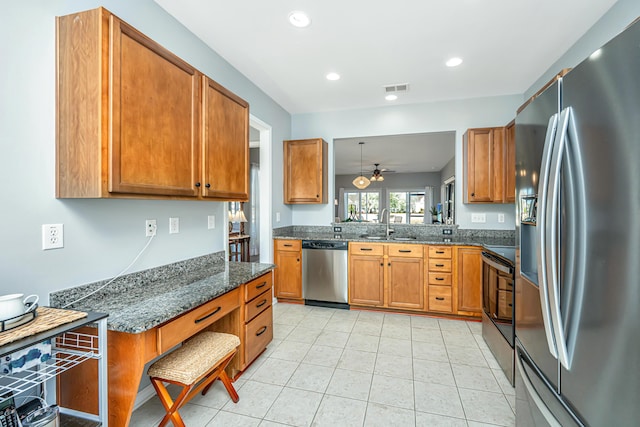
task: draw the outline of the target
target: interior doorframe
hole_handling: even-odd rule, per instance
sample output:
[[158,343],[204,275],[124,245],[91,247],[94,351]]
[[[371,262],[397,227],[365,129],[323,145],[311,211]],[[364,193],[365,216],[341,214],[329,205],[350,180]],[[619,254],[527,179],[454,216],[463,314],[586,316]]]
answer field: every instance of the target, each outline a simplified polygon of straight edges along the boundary
[[272,202],[271,198],[272,192],[272,127],[256,117],[250,114],[250,126],[258,130],[260,134],[260,144],[259,148],[260,168],[259,172],[260,188],[260,255],[259,259],[261,263],[273,263],[272,240]]

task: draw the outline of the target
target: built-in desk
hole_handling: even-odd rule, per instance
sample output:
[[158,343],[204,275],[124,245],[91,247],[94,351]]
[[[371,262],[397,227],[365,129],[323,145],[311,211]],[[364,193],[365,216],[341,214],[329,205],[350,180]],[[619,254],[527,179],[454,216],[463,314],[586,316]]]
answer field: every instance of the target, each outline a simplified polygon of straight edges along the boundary
[[[261,351],[256,352],[256,342],[264,349],[270,340],[264,341],[264,333],[257,337],[248,336],[245,302],[251,300],[256,288],[265,296],[271,290],[273,265],[269,264],[223,262],[212,265],[207,264],[184,271],[184,267],[178,266],[174,269],[179,275],[144,284],[139,283],[140,277],[133,278],[132,283],[123,294],[116,284],[112,294],[93,296],[77,304],[81,306],[92,305],[101,306],[110,314],[108,324],[108,380],[109,426],[128,426],[141,379],[146,374],[145,367],[148,363],[200,331],[205,329],[235,334],[241,338],[240,349],[228,368],[229,374],[233,377],[244,369]],[[72,375],[59,376],[58,391],[60,403],[71,408],[92,413],[97,411],[97,388],[95,382],[81,379],[95,377],[96,364],[86,363],[76,368]],[[264,322],[271,335],[271,310],[255,318]],[[70,295],[61,296],[52,294],[51,300],[75,297]],[[104,306],[111,306],[111,310],[106,310]]]

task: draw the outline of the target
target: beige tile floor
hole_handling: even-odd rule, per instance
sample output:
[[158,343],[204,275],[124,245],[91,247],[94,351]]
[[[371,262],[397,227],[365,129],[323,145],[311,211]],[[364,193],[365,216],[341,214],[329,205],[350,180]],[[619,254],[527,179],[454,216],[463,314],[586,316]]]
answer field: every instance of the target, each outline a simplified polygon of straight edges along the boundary
[[[206,396],[197,396],[180,411],[187,427],[242,426],[464,426],[514,426],[515,393],[481,337],[481,323],[377,312],[332,309],[289,304],[275,304],[274,309],[274,339],[267,349],[234,384],[241,398],[237,404],[231,402],[219,380]],[[131,426],[156,426],[163,415],[163,408],[155,396],[133,413]]]

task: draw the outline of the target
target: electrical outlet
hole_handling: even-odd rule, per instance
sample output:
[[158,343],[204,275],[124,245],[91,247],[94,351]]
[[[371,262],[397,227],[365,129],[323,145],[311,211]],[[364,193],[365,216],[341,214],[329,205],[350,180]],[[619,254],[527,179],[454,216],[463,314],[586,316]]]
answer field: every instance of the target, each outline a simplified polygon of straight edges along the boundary
[[179,233],[179,218],[177,217],[172,217],[174,218],[169,218],[169,234],[175,234]]
[[215,216],[213,215],[209,215],[208,218],[208,229],[214,229],[215,227]]
[[486,223],[486,214],[484,213],[472,213],[471,216],[471,222],[474,223]]
[[280,222],[280,212],[276,212],[276,222]]
[[503,213],[499,213],[498,216],[498,223],[504,223],[505,221],[505,215]]
[[64,241],[63,224],[42,224],[42,249],[45,250],[55,249],[64,247]]
[[157,227],[156,220],[154,219],[148,219],[150,220],[146,220],[145,227],[145,232],[146,237],[151,237],[156,235]]

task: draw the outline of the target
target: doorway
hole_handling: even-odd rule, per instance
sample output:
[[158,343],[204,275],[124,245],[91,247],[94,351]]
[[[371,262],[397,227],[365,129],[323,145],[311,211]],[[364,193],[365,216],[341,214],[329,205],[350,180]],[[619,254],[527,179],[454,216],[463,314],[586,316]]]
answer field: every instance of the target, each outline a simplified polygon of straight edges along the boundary
[[[259,243],[250,245],[250,261],[255,262],[270,263],[273,259],[271,240],[272,236],[271,221],[272,203],[271,199],[272,189],[272,131],[271,126],[250,114],[250,126],[251,130],[250,145],[251,150],[258,149],[258,155],[253,157],[255,161],[252,166],[253,172],[250,183],[257,184],[258,188],[254,202],[254,206],[250,207],[251,212],[255,211],[255,226]],[[255,164],[258,166],[256,171]],[[252,200],[250,193],[250,201]]]

